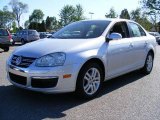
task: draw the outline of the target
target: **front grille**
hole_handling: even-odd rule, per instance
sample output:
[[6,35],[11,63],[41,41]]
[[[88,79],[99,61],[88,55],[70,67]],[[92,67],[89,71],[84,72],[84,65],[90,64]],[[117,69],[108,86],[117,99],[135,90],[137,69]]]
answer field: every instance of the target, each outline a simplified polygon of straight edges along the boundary
[[[11,64],[19,67],[26,68],[30,66],[35,60],[37,58],[25,57],[21,56],[13,55],[13,56],[11,60]],[[18,62],[16,62],[19,56],[20,57],[21,57],[21,60],[19,64],[16,63]]]
[[24,85],[28,84],[27,83],[27,78],[22,76],[17,75],[9,72],[9,76],[12,81],[19,84]]
[[58,81],[58,78],[44,79],[40,79],[32,78],[31,81],[31,86],[35,88],[51,88],[56,86]]

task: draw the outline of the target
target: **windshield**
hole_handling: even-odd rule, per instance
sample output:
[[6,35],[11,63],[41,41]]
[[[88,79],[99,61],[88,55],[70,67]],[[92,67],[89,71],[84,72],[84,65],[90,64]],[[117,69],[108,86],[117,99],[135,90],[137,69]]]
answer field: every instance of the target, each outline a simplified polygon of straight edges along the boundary
[[83,21],[75,22],[71,24],[68,25],[57,32],[52,36],[53,38],[64,39],[79,39],[94,38],[99,37],[104,31],[108,25],[109,25],[110,21],[100,20],[96,20],[94,21]]

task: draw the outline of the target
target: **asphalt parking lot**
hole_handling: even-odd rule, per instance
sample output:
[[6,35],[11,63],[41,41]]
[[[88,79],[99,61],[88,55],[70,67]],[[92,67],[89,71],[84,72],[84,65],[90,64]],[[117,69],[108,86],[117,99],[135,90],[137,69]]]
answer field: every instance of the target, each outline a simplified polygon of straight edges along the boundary
[[92,100],[88,101],[79,99],[75,97],[73,93],[65,94],[59,94],[55,95],[51,94],[43,94],[35,92],[20,89],[15,87],[8,82],[6,78],[5,63],[10,54],[17,46],[11,48],[9,52],[4,52],[0,49],[0,120],[33,120],[50,119],[54,119],[81,120],[95,120],[93,119],[99,120],[103,119],[108,120],[159,120],[160,118],[160,63],[159,65],[160,59],[160,46],[157,46],[157,53],[155,57],[154,68],[150,75],[145,76],[137,71],[128,74],[109,81],[104,84],[103,89],[100,95],[96,98]]

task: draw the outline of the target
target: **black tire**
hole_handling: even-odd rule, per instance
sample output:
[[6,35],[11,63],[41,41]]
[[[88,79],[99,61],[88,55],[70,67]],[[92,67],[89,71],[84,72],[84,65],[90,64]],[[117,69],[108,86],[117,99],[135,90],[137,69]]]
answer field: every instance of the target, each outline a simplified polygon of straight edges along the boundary
[[[143,73],[147,75],[150,74],[153,68],[154,56],[152,52],[149,52],[146,58],[145,64],[143,68],[141,70]],[[151,63],[149,67],[149,63],[149,61],[148,63],[149,59],[152,59],[152,62],[150,62]]]
[[7,48],[3,48],[4,52],[8,52],[9,51],[9,47],[5,47]]
[[22,37],[21,41],[22,45],[26,44],[26,42]]
[[[91,99],[95,97],[97,97],[95,96],[99,93],[102,86],[103,80],[104,80],[104,76],[103,71],[99,64],[95,63],[88,63],[90,64],[85,64],[87,65],[83,66],[79,73],[77,80],[76,89],[76,95],[78,95],[78,97],[87,99]],[[98,86],[100,86],[96,88],[99,88],[94,92],[96,93],[90,94],[86,93],[84,86],[85,82],[86,82],[84,78],[87,72],[89,72],[89,70],[93,69],[91,68],[95,69],[94,68],[100,73],[97,75],[100,75],[100,78],[99,85],[97,85]],[[92,89],[93,87],[93,83],[89,83],[86,85],[91,84],[92,84],[91,87],[92,85]],[[94,83],[95,87],[96,85]]]

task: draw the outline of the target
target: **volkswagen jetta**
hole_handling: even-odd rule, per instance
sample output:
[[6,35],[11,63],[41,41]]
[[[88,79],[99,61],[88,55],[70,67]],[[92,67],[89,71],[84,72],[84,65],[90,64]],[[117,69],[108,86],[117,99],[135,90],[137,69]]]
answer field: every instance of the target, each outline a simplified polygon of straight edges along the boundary
[[71,92],[75,91],[77,95],[87,98],[92,98],[96,96],[99,92],[104,80],[105,81],[111,79],[129,72],[140,69],[142,71],[146,74],[149,74],[152,70],[155,53],[156,39],[148,33],[144,28],[137,23],[133,21],[121,19],[107,19],[105,20],[87,20],[75,22],[68,25],[57,32],[52,36],[52,39],[48,39],[36,41],[17,48],[12,54],[9,58],[7,62],[7,75],[10,82],[16,86],[26,89],[47,93],[54,93]]

